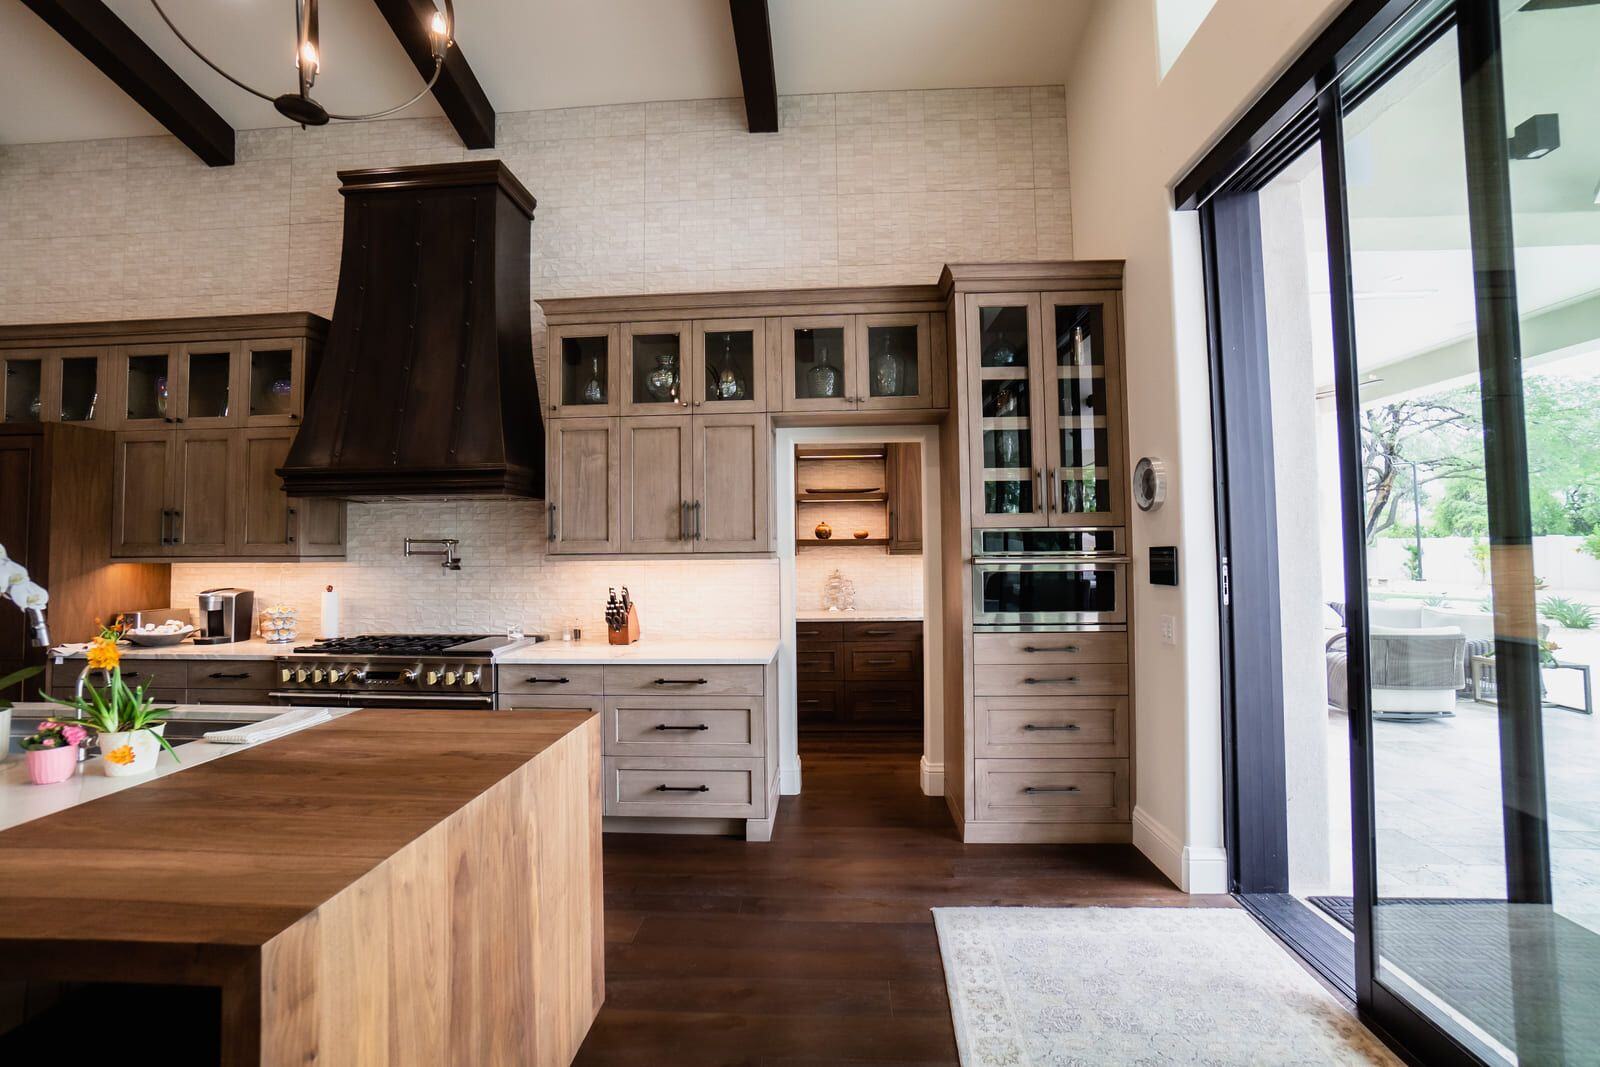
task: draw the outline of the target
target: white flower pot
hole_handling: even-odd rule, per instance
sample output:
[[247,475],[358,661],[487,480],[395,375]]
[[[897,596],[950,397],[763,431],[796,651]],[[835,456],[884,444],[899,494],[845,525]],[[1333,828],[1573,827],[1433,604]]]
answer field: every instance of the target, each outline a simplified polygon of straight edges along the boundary
[[[135,776],[150,773],[155,769],[161,750],[161,745],[155,733],[149,729],[134,731],[122,731],[99,734],[98,741],[105,775],[109,777]],[[158,726],[153,729],[158,732],[162,727]]]

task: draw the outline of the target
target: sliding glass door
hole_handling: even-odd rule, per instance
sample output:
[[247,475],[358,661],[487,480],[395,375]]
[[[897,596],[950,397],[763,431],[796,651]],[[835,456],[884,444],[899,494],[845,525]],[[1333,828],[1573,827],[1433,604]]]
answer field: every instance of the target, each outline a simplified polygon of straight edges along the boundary
[[1590,671],[1600,665],[1600,504],[1600,3],[1573,0],[1357,2],[1179,190],[1179,206],[1199,206],[1206,240],[1216,405],[1219,534],[1231,595],[1224,607],[1229,758],[1229,842],[1235,887],[1245,903],[1357,1002],[1367,1020],[1424,1058],[1534,1064],[1593,1062],[1600,1053],[1600,739]]

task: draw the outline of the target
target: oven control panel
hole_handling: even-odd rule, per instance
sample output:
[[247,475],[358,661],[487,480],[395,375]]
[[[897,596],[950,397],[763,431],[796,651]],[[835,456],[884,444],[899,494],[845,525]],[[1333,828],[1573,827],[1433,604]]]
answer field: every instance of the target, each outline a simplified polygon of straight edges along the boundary
[[493,694],[492,668],[485,662],[441,660],[373,660],[309,657],[280,657],[275,664],[275,684],[280,689],[305,692],[446,693]]

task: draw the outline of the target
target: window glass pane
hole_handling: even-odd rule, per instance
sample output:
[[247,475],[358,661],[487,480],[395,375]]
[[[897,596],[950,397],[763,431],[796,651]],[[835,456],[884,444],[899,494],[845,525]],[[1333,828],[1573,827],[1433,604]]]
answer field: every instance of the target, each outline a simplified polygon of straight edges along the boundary
[[167,417],[170,392],[168,378],[169,362],[166,354],[130,355],[127,360],[127,397],[126,418],[140,420],[161,419]]
[[190,419],[210,418],[214,419],[227,417],[230,409],[230,378],[232,353],[226,350],[214,352],[191,352],[187,354],[188,372],[186,417]]
[[917,329],[914,325],[880,326],[867,327],[869,394],[874,397],[914,397],[918,394]]
[[702,400],[711,404],[751,399],[755,375],[754,332],[748,329],[709,331],[704,336],[705,366]]
[[848,394],[844,362],[844,328],[797,328],[794,333],[794,396],[799,399],[843,398]]
[[279,349],[257,349],[250,352],[250,416],[286,415],[291,412],[293,384],[293,351],[287,348]]
[[654,334],[636,334],[632,336],[630,359],[634,403],[682,404],[680,336],[675,333]]
[[585,337],[566,337],[561,340],[560,354],[561,364],[561,405],[566,406],[606,405],[610,394],[608,378],[608,339],[604,336]]
[[95,417],[98,400],[100,359],[95,356],[65,357],[62,361],[62,379],[59,416],[62,421],[88,421]]
[[6,360],[4,386],[5,418],[6,422],[37,422],[41,420],[42,404],[43,361],[37,358],[18,357]]
[[993,515],[1030,514],[1038,509],[1036,466],[1032,445],[1031,396],[1029,386],[1030,362],[1028,308],[1024,306],[979,307],[979,398],[982,439],[984,513]]

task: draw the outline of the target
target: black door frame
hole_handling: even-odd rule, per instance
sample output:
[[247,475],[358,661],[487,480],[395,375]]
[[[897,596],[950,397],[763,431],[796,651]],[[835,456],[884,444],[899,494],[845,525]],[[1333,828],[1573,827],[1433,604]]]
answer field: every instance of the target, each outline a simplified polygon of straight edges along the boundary
[[[1485,435],[1497,642],[1507,679],[1500,731],[1508,900],[1549,903],[1549,856],[1539,692],[1538,638],[1531,580],[1531,539],[1498,6],[1491,0],[1355,0],[1175,189],[1175,206],[1200,210],[1211,359],[1224,719],[1225,828],[1231,887],[1247,907],[1338,987],[1353,995],[1362,1017],[1407,1053],[1434,1062],[1479,1062],[1474,1054],[1377,979],[1373,930],[1376,878],[1363,486],[1360,478],[1359,379],[1342,115],[1452,28],[1457,29]],[[1353,946],[1329,938],[1325,924],[1287,895],[1286,806],[1270,403],[1256,190],[1314,145],[1321,153],[1330,281],[1346,609],[1356,931]],[[1382,53],[1346,82],[1356,61],[1387,36]],[[1236,669],[1238,654],[1248,651],[1248,670]]]

